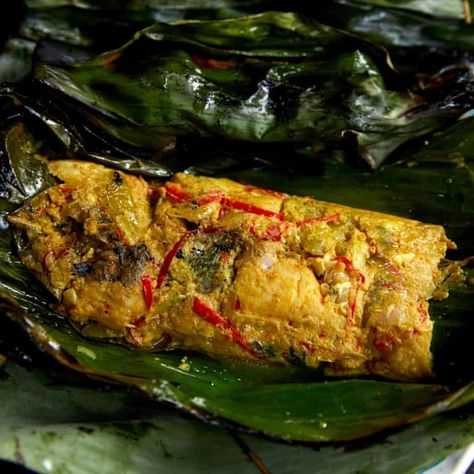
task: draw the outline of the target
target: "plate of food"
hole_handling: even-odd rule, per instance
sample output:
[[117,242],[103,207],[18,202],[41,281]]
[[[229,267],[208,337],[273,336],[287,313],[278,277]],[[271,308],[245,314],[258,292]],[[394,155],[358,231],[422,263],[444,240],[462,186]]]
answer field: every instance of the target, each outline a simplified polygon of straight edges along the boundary
[[1,59],[1,170],[0,291],[3,423],[0,457],[38,472],[144,472],[161,469],[171,472],[300,472],[317,467],[318,472],[420,472],[473,442],[473,376],[469,353],[474,292],[472,223],[474,219],[471,140],[472,116],[471,20],[469,3],[331,1],[324,13],[315,8],[235,2],[126,2],[122,5],[29,0],[14,22]]

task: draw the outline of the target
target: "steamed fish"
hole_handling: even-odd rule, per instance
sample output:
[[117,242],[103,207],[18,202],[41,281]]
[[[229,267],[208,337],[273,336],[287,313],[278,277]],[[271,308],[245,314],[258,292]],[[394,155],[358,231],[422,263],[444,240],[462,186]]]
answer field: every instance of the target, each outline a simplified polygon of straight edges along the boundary
[[447,249],[453,247],[441,226],[280,193],[227,180],[179,174],[165,184],[148,183],[142,178],[90,163],[69,160],[50,162],[50,171],[61,183],[37,195],[9,216],[22,261],[57,299],[56,310],[74,323],[84,335],[121,341],[138,348],[153,350],[179,348],[203,352],[213,357],[316,367],[321,363],[333,373],[373,374],[396,379],[418,379],[432,375],[430,345],[432,329],[427,302],[444,277],[439,267]]

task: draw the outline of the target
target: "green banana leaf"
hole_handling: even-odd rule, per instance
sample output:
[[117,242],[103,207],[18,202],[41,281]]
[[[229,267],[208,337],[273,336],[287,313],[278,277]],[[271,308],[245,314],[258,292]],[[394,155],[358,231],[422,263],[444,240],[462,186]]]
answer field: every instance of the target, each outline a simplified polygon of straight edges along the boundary
[[387,48],[397,69],[409,74],[432,73],[448,65],[471,58],[474,51],[474,29],[471,24],[466,23],[462,1],[445,2],[420,0],[404,2],[388,1],[333,0],[326,3],[324,10],[308,3],[302,10],[319,21],[351,32]]
[[36,41],[48,39],[86,48],[92,51],[99,52],[118,47],[128,40],[136,31],[151,25],[155,22],[161,20],[178,20],[183,18],[183,14],[178,12],[144,11],[133,11],[122,10],[107,12],[100,10],[87,10],[71,7],[62,7],[47,10],[29,11],[20,26],[19,31],[20,36]]
[[[118,0],[120,1],[112,0],[25,0],[26,6],[30,9],[47,9],[65,6],[76,6],[83,9],[116,10],[154,10],[165,11],[169,9],[174,10],[211,9],[220,10],[230,8],[242,8],[251,7],[256,3],[251,0]],[[269,3],[264,1],[262,3],[268,7]]]
[[[80,64],[39,64],[34,68],[32,101],[42,97],[54,101],[69,118],[66,122],[82,122],[99,129],[96,133],[145,150],[162,151],[174,145],[177,139],[188,136],[212,137],[251,143],[304,142],[362,157],[375,169],[395,149],[407,141],[445,126],[471,107],[469,94],[451,90],[449,84],[433,98],[405,91],[390,66],[385,50],[360,38],[290,13],[267,12],[259,15],[221,21],[181,21],[174,23],[160,22],[135,34],[134,38],[122,47]],[[461,67],[452,83],[471,83],[470,73]],[[438,84],[446,82],[446,77],[436,79]]]
[[[292,368],[270,367],[254,367],[225,364],[194,354],[175,352],[152,353],[132,350],[121,346],[85,339],[50,308],[51,298],[31,277],[15,256],[9,229],[0,233],[0,257],[4,262],[0,270],[0,283],[2,312],[22,325],[36,344],[66,366],[89,375],[139,388],[152,398],[170,403],[201,418],[218,422],[225,420],[252,430],[287,439],[307,441],[347,440],[369,435],[391,427],[409,423],[470,402],[474,399],[473,369],[463,350],[472,333],[472,323],[469,319],[474,295],[472,287],[464,286],[452,291],[449,299],[432,305],[432,312],[441,322],[435,332],[435,369],[439,377],[434,383],[408,384],[364,379],[326,380],[319,371]],[[302,194],[315,193],[318,198],[385,211],[397,209],[399,213],[445,224],[449,235],[456,238],[463,253],[474,248],[473,238],[467,231],[473,219],[472,177],[466,168],[448,158],[443,162],[436,160],[434,169],[431,162],[400,163],[389,166],[374,175],[328,159],[323,175],[311,178],[295,174],[288,179],[288,174],[249,169],[229,173],[236,178],[260,185],[271,178],[274,188]],[[5,212],[51,183],[44,160],[47,149],[20,123],[15,123],[5,133],[4,156],[11,171],[5,175],[3,208]],[[459,211],[458,193],[464,193],[465,207]],[[454,195],[446,193],[446,185],[457,191]],[[458,349],[447,352],[446,347]]]
[[10,359],[4,366],[0,383],[0,457],[18,463],[42,473],[83,474],[114,474],[118,472],[145,473],[150,471],[212,473],[222,472],[252,474],[259,472],[259,467],[276,474],[311,472],[316,465],[319,474],[333,473],[350,474],[356,471],[387,474],[416,473],[469,443],[474,433],[474,416],[455,413],[439,415],[418,423],[399,432],[390,433],[376,443],[355,445],[318,445],[318,448],[286,445],[248,435],[244,435],[178,416],[168,410],[151,405],[140,394],[91,383],[55,369],[26,369]]
[[[79,1],[63,0],[26,0],[26,5],[31,9],[38,9],[59,7],[63,6],[76,5],[84,9],[113,9],[146,10],[152,9],[165,10],[169,8],[177,10],[187,10],[195,8],[211,8],[215,9],[238,8],[245,10],[254,7],[257,3],[262,9],[269,8],[269,3],[264,1],[257,2],[249,0],[146,0],[123,0],[119,2],[111,0],[83,0]],[[445,0],[441,2],[435,0],[353,0],[359,4],[380,6],[418,12],[435,17],[457,19],[465,19],[465,13],[462,0]],[[291,7],[297,10],[303,2],[297,2]],[[280,6],[284,2],[275,2]]]
[[21,38],[10,38],[5,45],[3,51],[0,55],[0,82],[16,82],[26,77],[31,72],[33,53],[35,46],[35,42]]
[[424,14],[429,16],[442,18],[461,19],[465,19],[465,10],[462,1],[452,0],[445,0],[442,2],[435,0],[373,0],[354,0],[358,3],[365,5],[371,5],[384,7],[388,7],[396,9],[411,11]]
[[[201,10],[129,10],[123,9],[107,10],[99,9],[86,9],[80,6],[71,6],[68,1],[68,5],[48,8],[32,8],[15,16],[24,16],[17,30],[5,21],[5,31],[12,33],[0,54],[0,82],[15,82],[26,77],[30,73],[33,59],[48,62],[54,57],[55,62],[76,62],[88,59],[101,52],[120,47],[137,31],[153,24],[157,21],[172,21],[188,17],[213,18],[237,14],[233,11],[224,12],[215,9]],[[15,15],[11,14],[12,21]],[[0,47],[2,42],[0,36]]]
[[32,0],[26,3],[26,8],[19,2],[11,6],[0,18],[0,82],[15,82],[26,77],[30,73],[33,56],[38,60],[50,62],[54,54],[54,62],[74,62],[83,61],[99,53],[119,47],[131,38],[135,32],[153,24],[157,21],[173,21],[185,19],[222,19],[245,15],[239,8],[244,7],[246,13],[264,11],[277,3],[264,0],[257,2],[230,1],[224,2],[169,1],[165,6],[162,2],[120,2],[78,2],[38,1]]

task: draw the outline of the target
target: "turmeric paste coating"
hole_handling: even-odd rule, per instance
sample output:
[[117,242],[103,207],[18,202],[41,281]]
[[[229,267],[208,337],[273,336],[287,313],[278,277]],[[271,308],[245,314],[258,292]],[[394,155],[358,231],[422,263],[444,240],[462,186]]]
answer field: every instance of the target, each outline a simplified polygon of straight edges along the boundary
[[432,329],[427,302],[443,277],[439,265],[448,247],[453,247],[440,226],[290,195],[220,179],[179,174],[164,184],[149,184],[142,178],[94,164],[69,160],[52,162],[49,169],[61,183],[41,193],[9,216],[22,261],[58,299],[56,310],[71,320],[87,336],[122,340],[137,348],[158,349],[182,348],[202,352],[214,357],[315,367],[322,363],[334,373],[372,374],[402,380],[414,380],[431,376],[432,364],[430,349]]

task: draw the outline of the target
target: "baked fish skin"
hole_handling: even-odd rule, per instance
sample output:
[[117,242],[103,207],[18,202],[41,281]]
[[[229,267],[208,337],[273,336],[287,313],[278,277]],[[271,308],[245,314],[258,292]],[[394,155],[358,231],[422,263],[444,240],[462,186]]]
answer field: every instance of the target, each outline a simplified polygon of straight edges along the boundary
[[322,363],[334,373],[372,374],[400,380],[417,380],[433,375],[430,348],[432,329],[427,303],[443,277],[439,265],[448,248],[453,248],[442,227],[380,213],[356,209],[240,184],[229,180],[179,174],[164,184],[149,184],[144,179],[91,163],[66,160],[50,162],[50,171],[61,183],[39,194],[9,216],[21,260],[57,298],[56,310],[71,320],[87,336],[118,339],[138,348],[179,348],[199,351],[214,357],[315,367]]

